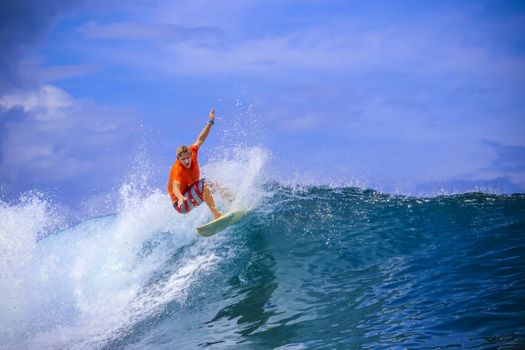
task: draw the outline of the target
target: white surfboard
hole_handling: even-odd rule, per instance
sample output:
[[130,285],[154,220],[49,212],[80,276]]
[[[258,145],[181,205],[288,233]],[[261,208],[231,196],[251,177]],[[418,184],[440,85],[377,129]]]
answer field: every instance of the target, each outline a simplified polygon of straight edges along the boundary
[[197,227],[197,232],[204,237],[208,237],[213,235],[240,221],[247,215],[247,211],[239,211],[235,212],[232,212],[222,216],[221,217],[210,222],[204,225]]

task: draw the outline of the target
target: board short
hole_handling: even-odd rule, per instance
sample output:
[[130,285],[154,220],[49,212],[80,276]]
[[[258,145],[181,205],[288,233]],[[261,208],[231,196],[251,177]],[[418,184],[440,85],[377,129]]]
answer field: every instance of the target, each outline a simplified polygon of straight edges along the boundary
[[182,214],[186,214],[190,212],[190,211],[198,206],[203,203],[203,195],[205,183],[205,179],[199,179],[194,182],[183,195],[188,199],[185,199],[180,208],[177,206],[178,200],[173,203],[173,207],[174,207],[176,211]]

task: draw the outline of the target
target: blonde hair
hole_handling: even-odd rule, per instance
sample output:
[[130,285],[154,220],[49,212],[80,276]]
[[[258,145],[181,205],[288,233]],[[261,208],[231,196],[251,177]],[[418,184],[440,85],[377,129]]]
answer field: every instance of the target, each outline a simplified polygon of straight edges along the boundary
[[176,154],[177,158],[181,156],[182,154],[186,153],[190,153],[190,155],[192,154],[191,150],[186,146],[184,145],[177,148]]

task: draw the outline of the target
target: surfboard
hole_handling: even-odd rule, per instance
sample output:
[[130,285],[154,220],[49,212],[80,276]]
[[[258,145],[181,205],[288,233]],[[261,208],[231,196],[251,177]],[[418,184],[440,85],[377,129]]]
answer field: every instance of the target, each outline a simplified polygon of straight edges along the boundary
[[247,215],[247,211],[240,211],[236,212],[232,212],[222,216],[221,217],[210,222],[204,225],[197,227],[197,232],[204,237],[208,237],[213,235],[240,221]]

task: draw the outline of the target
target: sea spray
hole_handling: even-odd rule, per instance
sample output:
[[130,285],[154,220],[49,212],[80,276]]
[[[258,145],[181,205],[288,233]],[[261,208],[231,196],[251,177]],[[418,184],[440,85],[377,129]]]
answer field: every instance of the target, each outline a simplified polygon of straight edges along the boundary
[[[210,214],[205,205],[184,216],[176,214],[164,189],[153,189],[144,184],[147,179],[141,174],[136,174],[120,187],[120,204],[115,214],[85,219],[79,225],[57,231],[42,240],[37,239],[54,219],[54,212],[42,201],[37,200],[19,205],[2,204],[0,216],[2,224],[2,244],[10,248],[3,251],[1,261],[1,320],[0,347],[59,348],[98,348],[124,337],[132,327],[160,312],[170,303],[184,304],[191,287],[223,261],[229,259],[229,250],[221,249],[221,243],[229,237],[225,235],[207,239],[198,238],[194,228],[210,219]],[[249,209],[256,206],[262,192],[259,186],[266,158],[264,149],[237,150],[228,160],[218,160],[203,169],[209,178],[223,183],[234,192],[236,206]],[[220,200],[224,210],[230,208],[228,201]],[[228,178],[223,174],[234,174]]]
[[223,187],[234,194],[234,199],[232,203],[226,203],[221,198],[219,193],[217,197],[228,211],[245,210],[252,210],[268,193],[263,190],[263,185],[266,180],[265,166],[269,159],[270,155],[267,150],[257,147],[250,148],[232,147],[219,159],[217,159],[204,166],[202,171],[204,176],[209,178],[212,182],[217,182]]
[[41,194],[32,192],[24,195],[15,203],[8,203],[0,201],[0,326],[0,339],[12,334],[20,326],[14,320],[22,322],[31,318],[31,293],[34,289],[36,276],[31,276],[36,263],[35,256],[38,239],[44,236],[57,225],[58,219],[50,203],[43,199]]

